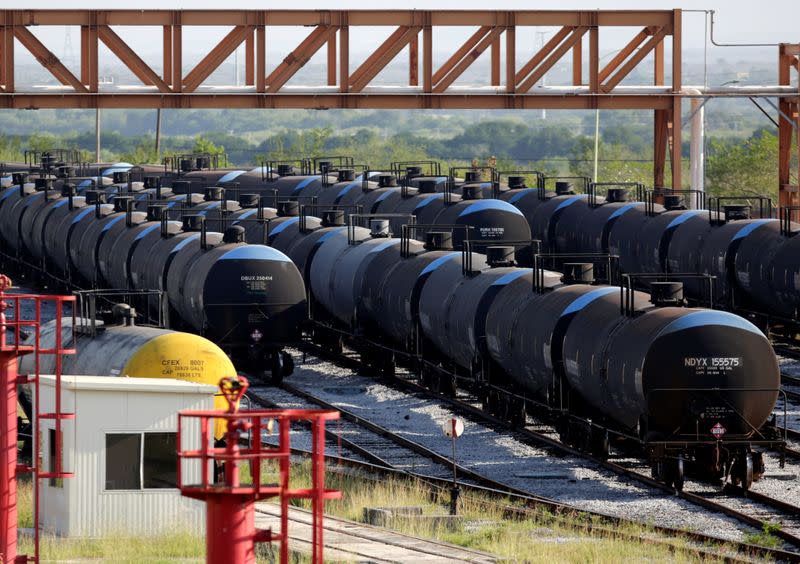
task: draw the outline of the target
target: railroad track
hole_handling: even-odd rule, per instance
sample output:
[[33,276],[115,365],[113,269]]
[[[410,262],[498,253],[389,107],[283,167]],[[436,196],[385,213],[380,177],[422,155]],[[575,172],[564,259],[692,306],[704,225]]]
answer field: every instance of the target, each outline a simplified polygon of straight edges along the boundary
[[[335,430],[328,428],[327,433],[330,444],[343,447],[366,460],[361,460],[332,455],[325,456],[330,463],[369,472],[416,478],[439,488],[448,489],[452,486],[453,460],[433,450],[399,435],[349,411],[315,396],[284,382],[281,389],[308,406],[340,411],[343,426]],[[591,524],[587,527],[595,534],[610,534],[630,540],[643,541],[641,537],[607,526],[637,522],[601,513],[587,511],[512,487],[457,464],[458,486],[462,491],[496,495],[518,502],[526,507],[506,506],[503,512],[519,518],[530,517],[530,508],[546,509],[564,524],[570,524],[565,515],[581,513],[600,517],[606,525]],[[688,531],[651,525],[654,531],[672,537],[681,537],[699,544],[724,542],[738,554],[721,554],[694,545],[688,549],[701,557],[722,557],[728,562],[748,561],[749,557],[772,558],[781,561],[800,561],[800,554],[784,550],[768,548],[742,542],[722,541],[718,538]],[[275,390],[269,389],[272,399],[264,398],[264,388],[251,388],[248,394],[254,403],[267,407],[277,407]],[[422,465],[428,473],[406,469],[409,465],[409,455],[425,457],[430,464]],[[674,549],[675,545],[668,540],[648,537],[645,541]],[[306,456],[311,452],[294,448],[295,454]],[[587,529],[586,523],[579,523],[576,528]]]
[[[673,493],[682,499],[710,511],[730,517],[746,525],[761,529],[765,522],[784,523],[790,526],[793,532],[780,529],[774,530],[772,534],[780,538],[795,550],[800,550],[800,521],[792,505],[784,501],[762,494],[748,492],[745,498],[743,492],[731,487],[724,491],[677,491],[643,473],[641,469],[626,467],[613,461],[600,459],[566,445],[553,438],[554,431],[547,432],[547,425],[538,425],[539,429],[535,430],[529,427],[521,428],[485,412],[466,398],[455,398],[434,392],[405,377],[397,377],[382,383],[409,391],[435,397],[461,413],[476,419],[482,420],[502,429],[511,430],[519,434],[532,444],[559,451],[563,454],[581,457],[617,474],[647,486],[666,492]],[[356,354],[350,352],[340,355],[328,352],[311,343],[303,346],[304,351],[354,370],[360,369],[360,363]],[[328,403],[334,410],[339,408]]]

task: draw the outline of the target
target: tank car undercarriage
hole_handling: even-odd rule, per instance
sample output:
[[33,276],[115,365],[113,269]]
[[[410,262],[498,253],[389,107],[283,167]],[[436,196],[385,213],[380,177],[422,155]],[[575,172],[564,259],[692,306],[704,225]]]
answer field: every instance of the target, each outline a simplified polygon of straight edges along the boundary
[[605,420],[590,408],[571,398],[569,391],[554,383],[544,398],[533,398],[517,389],[492,362],[476,359],[470,372],[457,366],[416,335],[406,350],[398,349],[388,339],[367,337],[361,332],[349,332],[330,320],[311,319],[305,338],[333,356],[352,358],[349,349],[357,353],[360,366],[374,374],[387,378],[394,378],[399,367],[417,375],[422,386],[436,393],[455,398],[458,389],[467,390],[480,400],[484,411],[515,426],[524,427],[529,416],[552,426],[558,434],[562,443],[601,460],[613,457],[612,449],[623,456],[634,456],[648,461],[653,479],[681,491],[687,476],[716,485],[731,484],[746,490],[765,473],[763,453],[767,449],[779,452],[781,468],[784,463],[785,425],[779,426],[774,418],[761,428],[746,435],[726,434],[716,440],[707,440],[697,434],[681,434],[677,432],[669,436],[648,432],[646,419],[633,429],[624,429],[614,422]]

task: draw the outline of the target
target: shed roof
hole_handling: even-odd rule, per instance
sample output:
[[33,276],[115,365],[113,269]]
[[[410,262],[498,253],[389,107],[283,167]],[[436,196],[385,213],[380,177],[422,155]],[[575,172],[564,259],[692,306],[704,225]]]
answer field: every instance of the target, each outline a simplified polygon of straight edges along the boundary
[[[219,389],[213,385],[166,378],[134,378],[114,376],[66,375],[61,377],[63,389],[74,390],[145,392],[168,393],[184,393],[213,394]],[[46,386],[55,387],[55,375],[40,375],[40,383]]]

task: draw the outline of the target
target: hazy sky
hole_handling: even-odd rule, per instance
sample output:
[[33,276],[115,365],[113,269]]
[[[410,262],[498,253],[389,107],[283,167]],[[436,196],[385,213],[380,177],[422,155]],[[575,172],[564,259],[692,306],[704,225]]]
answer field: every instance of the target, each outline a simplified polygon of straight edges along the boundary
[[[656,1],[630,0],[562,0],[558,3],[515,0],[495,0],[489,3],[472,0],[404,0],[395,2],[358,0],[276,0],[270,2],[247,0],[141,0],[110,3],[106,0],[0,0],[0,8],[109,9],[213,9],[223,6],[230,9],[389,9],[396,7],[407,9],[444,9],[477,10],[489,7],[496,10],[513,9],[610,9],[627,10],[655,9],[716,10],[715,40],[719,43],[763,43],[800,42],[800,0],[763,0],[759,3],[742,0],[708,0],[702,4],[687,0]],[[766,70],[767,75],[752,78],[757,82],[772,82],[771,69],[776,68],[777,48],[726,48],[709,46],[708,57],[702,51],[707,42],[704,13],[685,12],[683,22],[684,61],[687,71],[692,66],[697,77],[697,66],[706,63],[708,80],[713,84],[736,77],[718,75],[714,62],[721,59],[747,70],[751,64]],[[42,26],[29,28],[76,73],[78,68],[80,39],[77,27],[71,28]],[[184,73],[188,72],[231,28],[214,26],[203,27],[194,26],[184,29]],[[159,73],[161,68],[161,34],[159,28],[117,27],[116,32]],[[311,30],[299,27],[270,27],[267,38],[267,72],[275,67]],[[350,67],[353,71],[390,35],[392,28],[362,28],[350,32]],[[474,27],[438,29],[434,35],[434,65],[438,66],[474,32]],[[600,36],[601,63],[608,60],[639,31],[633,28],[602,29]],[[517,33],[517,61],[527,60],[540,47],[543,37],[540,32],[553,33],[557,28],[520,28]],[[115,56],[102,44],[100,50],[101,72],[119,64]],[[312,58],[308,67],[325,64],[325,50],[321,49]],[[408,58],[404,50],[392,63],[392,67],[405,68]],[[19,60],[34,65],[32,57],[20,46],[18,52]],[[669,61],[671,40],[667,39],[666,53]],[[484,53],[481,64],[486,64],[488,55]],[[242,59],[243,47],[236,54]]]
[[[107,0],[63,0],[59,2],[36,0],[1,0],[0,8],[20,7],[26,9],[44,8],[139,9],[215,9],[221,6],[232,9],[263,8],[278,9],[390,9],[394,7],[417,9],[523,9],[618,9],[622,10],[679,8],[716,10],[717,41],[734,42],[800,42],[800,0],[764,0],[757,2],[750,0],[707,0],[703,2],[684,0],[659,1],[613,0],[594,0],[590,2],[577,0],[562,0],[557,3],[514,0],[495,0],[490,3],[467,0],[405,0],[396,2],[357,0],[276,0],[269,2],[246,0],[182,0],[140,0],[110,4]],[[703,47],[702,14],[685,14],[686,35],[684,43],[687,48]],[[351,42],[358,39],[351,33]]]

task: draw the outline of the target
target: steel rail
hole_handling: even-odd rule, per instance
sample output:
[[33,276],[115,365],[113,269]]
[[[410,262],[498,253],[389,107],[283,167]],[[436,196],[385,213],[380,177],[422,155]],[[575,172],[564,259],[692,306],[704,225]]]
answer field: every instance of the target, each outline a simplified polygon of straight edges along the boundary
[[[478,484],[471,484],[458,480],[459,487],[476,492],[500,495],[533,507],[544,507],[558,514],[567,512],[596,515],[615,524],[640,522],[582,509],[546,498],[518,488],[511,487],[473,471],[464,468],[458,465],[458,472],[475,480]],[[281,387],[288,392],[318,406],[339,411],[343,419],[351,421],[400,444],[419,454],[426,456],[451,468],[452,460],[386,429],[344,409],[284,382]],[[699,533],[666,527],[650,525],[656,531],[670,536],[681,537],[700,542],[710,542],[726,544],[745,554],[758,554],[775,558],[779,560],[800,562],[800,554],[788,551],[763,547],[746,543],[728,541]],[[385,473],[415,478],[447,488],[453,484],[451,479],[424,475],[396,468],[390,465],[367,463],[328,455],[328,460],[333,463],[344,460],[347,465]],[[327,430],[333,440],[349,443],[347,449],[354,445],[354,452],[380,459],[377,455],[336,435],[333,430]],[[642,538],[636,535],[627,535],[617,530],[590,525],[589,530],[621,536],[641,542]],[[704,556],[722,557],[727,561],[733,562],[744,561],[743,559],[691,547],[687,549]],[[649,542],[673,548],[677,548],[669,542],[648,538]],[[276,405],[260,396],[255,396],[255,402],[267,405]],[[508,507],[507,511],[522,513],[518,508]],[[350,357],[346,357],[348,365],[354,360]],[[583,524],[577,528],[586,528]]]
[[[520,434],[538,445],[560,450],[564,453],[591,461],[619,475],[656,489],[673,494],[693,504],[730,517],[742,523],[760,530],[763,526],[763,521],[725,505],[718,503],[699,494],[686,491],[679,491],[637,471],[606,460],[598,458],[569,446],[542,433],[525,428],[521,428],[486,412],[467,402],[438,393],[406,379],[396,377],[390,381],[405,389],[435,397],[454,407],[461,412]],[[800,537],[782,530],[776,530],[771,533],[800,550]],[[343,356],[338,362],[357,368],[362,364],[352,357]],[[337,355],[317,347],[322,359],[326,356],[335,362]],[[304,343],[304,347],[313,346]],[[775,500],[778,504],[781,500]]]

